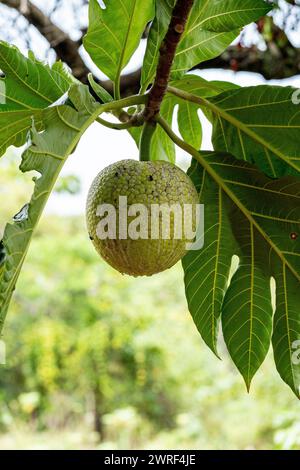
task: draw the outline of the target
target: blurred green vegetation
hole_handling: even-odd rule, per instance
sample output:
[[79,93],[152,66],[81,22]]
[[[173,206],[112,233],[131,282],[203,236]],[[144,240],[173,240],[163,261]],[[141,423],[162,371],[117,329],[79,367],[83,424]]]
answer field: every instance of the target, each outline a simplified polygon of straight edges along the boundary
[[[167,272],[149,279],[132,279],[118,274],[99,260],[88,238],[83,217],[62,218],[46,215],[41,223],[25,264],[3,334],[7,349],[7,365],[0,368],[0,448],[69,449],[99,448],[122,449],[140,448],[181,449],[296,449],[300,447],[299,403],[277,375],[270,355],[255,379],[249,396],[222,343],[220,348],[223,362],[214,357],[201,340],[188,313],[184,294],[180,264]],[[32,185],[29,177],[16,174],[15,165],[1,162],[0,175],[0,231],[6,221],[27,201]]]

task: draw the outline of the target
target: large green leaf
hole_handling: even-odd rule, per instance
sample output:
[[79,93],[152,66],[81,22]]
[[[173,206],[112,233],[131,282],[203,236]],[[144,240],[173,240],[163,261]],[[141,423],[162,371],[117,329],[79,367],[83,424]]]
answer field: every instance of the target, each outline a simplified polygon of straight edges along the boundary
[[62,63],[58,62],[54,64],[52,68],[35,59],[31,52],[28,58],[24,57],[16,47],[4,42],[0,41],[0,69],[6,76],[0,80],[4,82],[4,86],[0,88],[4,93],[0,102],[12,106],[16,109],[25,109],[32,110],[45,108],[60,98],[69,88],[72,82],[72,78],[65,70]]
[[300,116],[299,107],[293,104],[292,97],[295,90],[290,87],[268,86],[263,86],[241,88],[236,90],[227,91],[205,101],[213,116],[213,144],[216,151],[230,151],[236,158],[255,163],[263,172],[272,177],[278,177],[290,174],[299,174],[300,166],[300,157],[299,153],[300,143]]
[[234,40],[238,35],[240,31],[236,30],[229,32],[215,32],[199,29],[200,30],[190,31],[188,27],[184,36],[177,49],[174,62],[172,67],[171,76],[173,79],[177,79],[181,77],[189,70],[205,61],[212,59],[220,55]]
[[[277,302],[274,326],[274,353],[279,373],[299,397],[300,375],[292,361],[294,352],[293,342],[300,339],[300,299],[297,293],[300,287],[300,240],[298,236],[300,223],[300,181],[291,175],[274,181],[246,162],[241,162],[228,155],[212,152],[200,154],[204,162],[203,167],[193,161],[190,174],[199,190],[201,203],[205,204],[205,220],[204,249],[197,251],[190,251],[183,260],[187,297],[191,313],[198,328],[207,344],[216,352],[218,324],[221,313],[225,341],[233,360],[242,374],[248,388],[254,375],[266,356],[270,343],[272,328],[272,311],[270,289],[270,279],[274,276],[277,287]],[[241,262],[228,287],[230,263],[233,255],[238,255]]]
[[252,379],[265,357],[269,349],[272,327],[272,309],[270,285],[270,273],[266,272],[267,260],[262,248],[266,245],[251,221],[242,220],[239,213],[236,221],[235,236],[238,229],[240,231],[238,239],[240,258],[239,268],[234,275],[225,296],[222,311],[222,322],[224,338],[230,354],[245,380],[248,390]]
[[0,125],[1,129],[0,142],[0,156],[4,154],[9,145],[20,146],[25,143],[28,131],[31,127],[33,118],[34,118],[36,129],[41,130],[42,126],[42,115],[41,110],[55,102],[66,93],[72,83],[72,79],[64,69],[61,63],[57,63],[51,68],[43,64],[35,59],[31,53],[28,59],[22,55],[17,48],[6,43],[0,41],[0,68],[5,75],[0,81]]
[[[239,28],[257,19],[272,9],[264,0],[199,0],[195,2],[189,18],[186,30],[177,50],[172,70],[172,78],[179,78],[188,70],[204,61],[214,58],[226,49],[239,33]],[[156,15],[150,31],[142,74],[142,85],[144,89],[153,81],[158,59],[160,45],[167,31],[175,1],[171,0],[156,0]]]
[[198,251],[190,251],[183,259],[183,265],[185,272],[185,283],[186,295],[190,311],[197,327],[204,340],[214,353],[218,356],[217,344],[218,329],[221,309],[228,280],[234,243],[230,225],[225,207],[226,197],[217,184],[208,177],[206,171],[200,171],[200,167],[193,163],[189,173],[199,193],[200,202],[204,204],[204,216],[205,228],[203,249]]
[[107,7],[101,8],[98,0],[90,0],[89,5],[89,26],[88,31],[83,41],[85,48],[94,62],[110,79],[114,81],[120,76],[121,72],[126,65],[139,44],[143,32],[148,22],[153,18],[154,12],[154,0],[108,0],[104,2]]
[[1,331],[8,307],[33,234],[49,196],[60,172],[67,158],[73,151],[83,133],[94,120],[99,113],[99,105],[92,100],[87,87],[80,85],[73,85],[69,93],[69,97],[76,109],[66,105],[52,107],[43,111],[44,132],[40,133],[33,126],[30,147],[23,153],[21,168],[22,172],[37,171],[41,175],[36,179],[34,191],[31,200],[14,218],[14,223],[10,223],[6,226],[2,242],[2,258],[4,257],[3,271],[0,286],[0,331]]

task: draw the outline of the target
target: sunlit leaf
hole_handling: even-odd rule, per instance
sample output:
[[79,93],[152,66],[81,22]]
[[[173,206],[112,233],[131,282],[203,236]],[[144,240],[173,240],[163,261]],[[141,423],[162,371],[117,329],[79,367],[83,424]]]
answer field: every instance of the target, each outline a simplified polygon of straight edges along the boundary
[[35,59],[32,53],[28,58],[22,55],[16,47],[4,42],[0,41],[0,69],[6,76],[0,80],[5,85],[0,87],[1,98],[0,103],[9,105],[17,109],[23,109],[32,110],[45,108],[53,103],[66,93],[74,79],[68,74],[60,62],[55,63],[52,68]]
[[[240,28],[266,14],[272,7],[263,0],[221,0],[217,1],[205,0],[199,0],[194,3],[185,32],[177,50],[172,69],[172,78],[179,78],[188,70],[204,61],[214,58],[223,52],[239,34]],[[158,59],[160,46],[169,26],[172,10],[175,4],[175,0],[156,0],[156,15],[150,31],[142,73],[142,85],[144,89],[153,81]]]
[[189,30],[193,31],[201,28],[209,31],[220,32],[231,31],[237,28],[239,28],[255,20],[271,11],[272,6],[264,0],[224,0],[210,1],[204,0],[195,2],[195,6],[193,12],[190,22],[190,26]]
[[0,106],[0,126],[1,130],[0,139],[0,157],[4,154],[9,146],[13,145],[17,147],[21,146],[25,143],[29,129],[31,128],[33,117],[35,117],[36,128],[41,130],[42,126],[42,111],[40,110],[33,112],[30,110],[16,110],[4,105]]

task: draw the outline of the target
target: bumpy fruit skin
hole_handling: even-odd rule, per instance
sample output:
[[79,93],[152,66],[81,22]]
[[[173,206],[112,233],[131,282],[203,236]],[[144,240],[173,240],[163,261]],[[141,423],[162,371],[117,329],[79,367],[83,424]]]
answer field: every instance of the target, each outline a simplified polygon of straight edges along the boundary
[[[171,221],[170,239],[151,239],[150,234],[148,239],[141,239],[133,240],[129,238],[125,240],[118,238],[118,225],[116,239],[100,240],[97,234],[97,225],[100,219],[96,214],[99,204],[112,204],[116,209],[118,222],[119,210],[119,196],[127,196],[127,205],[142,204],[150,208],[151,204],[179,204],[183,208],[183,204],[191,204],[194,209],[198,202],[198,194],[191,180],[183,171],[173,164],[164,161],[142,162],[131,160],[122,160],[107,167],[97,175],[89,191],[86,210],[89,235],[97,251],[110,265],[121,273],[136,276],[149,276],[163,271],[175,265],[186,253],[186,244],[193,240],[186,239],[183,230],[183,239],[174,239],[174,217]],[[195,231],[195,214],[191,225]],[[129,222],[136,217],[128,217]]]

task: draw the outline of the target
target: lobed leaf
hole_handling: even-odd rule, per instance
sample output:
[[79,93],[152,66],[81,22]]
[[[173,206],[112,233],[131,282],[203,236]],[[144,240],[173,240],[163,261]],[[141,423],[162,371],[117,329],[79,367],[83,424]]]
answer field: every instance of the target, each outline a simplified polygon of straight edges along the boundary
[[182,261],[185,274],[185,289],[189,308],[198,329],[204,340],[214,353],[218,356],[217,341],[222,304],[228,281],[233,249],[233,236],[225,207],[226,197],[216,183],[209,178],[205,170],[202,171],[201,167],[193,163],[189,173],[199,194],[199,201],[204,204],[204,248],[198,251],[189,251]]

